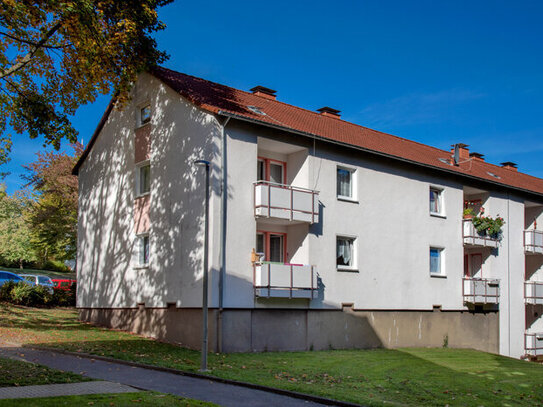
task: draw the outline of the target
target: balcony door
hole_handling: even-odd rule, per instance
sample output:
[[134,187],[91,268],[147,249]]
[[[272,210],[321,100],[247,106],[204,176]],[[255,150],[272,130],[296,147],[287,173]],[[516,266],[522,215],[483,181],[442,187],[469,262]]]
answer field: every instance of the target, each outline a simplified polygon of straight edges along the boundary
[[259,157],[257,165],[257,181],[268,181],[273,183],[282,184],[286,184],[286,163],[281,161],[275,160]]
[[473,253],[471,254],[466,254],[464,262],[464,273],[466,277],[473,278],[482,278],[482,253]]
[[262,232],[258,231],[256,238],[256,249],[257,253],[263,254],[262,260],[269,262],[285,263],[286,235],[282,233],[266,232]]

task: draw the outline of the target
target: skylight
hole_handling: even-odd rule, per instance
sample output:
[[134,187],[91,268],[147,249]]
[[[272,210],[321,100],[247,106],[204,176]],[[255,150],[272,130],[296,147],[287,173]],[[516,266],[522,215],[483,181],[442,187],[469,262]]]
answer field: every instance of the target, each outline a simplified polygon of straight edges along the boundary
[[487,174],[495,178],[500,179],[501,179],[501,177],[491,172],[487,171]]
[[246,107],[253,112],[260,115],[266,115],[266,113],[265,113],[259,108],[258,107],[249,105],[249,106]]

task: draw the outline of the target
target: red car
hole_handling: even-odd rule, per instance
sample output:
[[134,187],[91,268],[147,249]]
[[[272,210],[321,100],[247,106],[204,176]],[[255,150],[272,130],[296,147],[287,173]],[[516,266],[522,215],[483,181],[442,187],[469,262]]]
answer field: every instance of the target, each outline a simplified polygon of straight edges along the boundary
[[76,283],[76,280],[70,279],[53,279],[54,287],[55,288],[64,290],[68,291],[73,284]]

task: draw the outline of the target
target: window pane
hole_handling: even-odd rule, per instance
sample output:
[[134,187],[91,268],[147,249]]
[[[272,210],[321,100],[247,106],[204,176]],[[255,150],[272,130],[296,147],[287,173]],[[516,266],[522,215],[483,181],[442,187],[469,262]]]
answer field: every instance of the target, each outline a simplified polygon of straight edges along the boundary
[[140,239],[140,265],[147,265],[149,262],[149,236],[141,236]]
[[351,178],[352,172],[348,170],[339,168],[337,170],[337,196],[352,197]]
[[139,193],[142,194],[146,193],[150,191],[150,165],[147,165],[140,167],[140,180],[139,178],[140,184]]
[[151,114],[150,105],[148,105],[140,109],[140,120],[141,124],[144,124],[149,122],[151,117]]
[[430,248],[430,272],[434,274],[441,274],[441,266],[440,262],[441,258],[441,253],[439,249]]
[[283,165],[279,164],[270,163],[270,182],[272,182],[282,184],[283,182]]
[[265,165],[264,161],[260,160],[259,159],[257,166],[257,179],[258,181],[265,180]]
[[265,253],[264,244],[264,235],[260,233],[256,235],[256,252],[259,253]]
[[430,189],[430,211],[434,213],[440,213],[440,191],[434,189]]
[[337,238],[337,242],[336,249],[337,254],[336,256],[337,260],[336,264],[339,266],[352,266],[353,262],[353,245],[354,239],[344,238]]
[[270,235],[270,257],[269,261],[274,262],[283,262],[283,236],[281,235],[272,235],[274,234]]

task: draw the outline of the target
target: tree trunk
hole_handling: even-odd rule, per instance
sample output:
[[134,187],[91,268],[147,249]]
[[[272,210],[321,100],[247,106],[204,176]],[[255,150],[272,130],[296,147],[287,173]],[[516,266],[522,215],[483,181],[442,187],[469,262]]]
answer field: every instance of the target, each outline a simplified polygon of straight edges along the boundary
[[23,267],[23,261],[24,260],[20,259],[19,263],[19,267],[22,271]]

